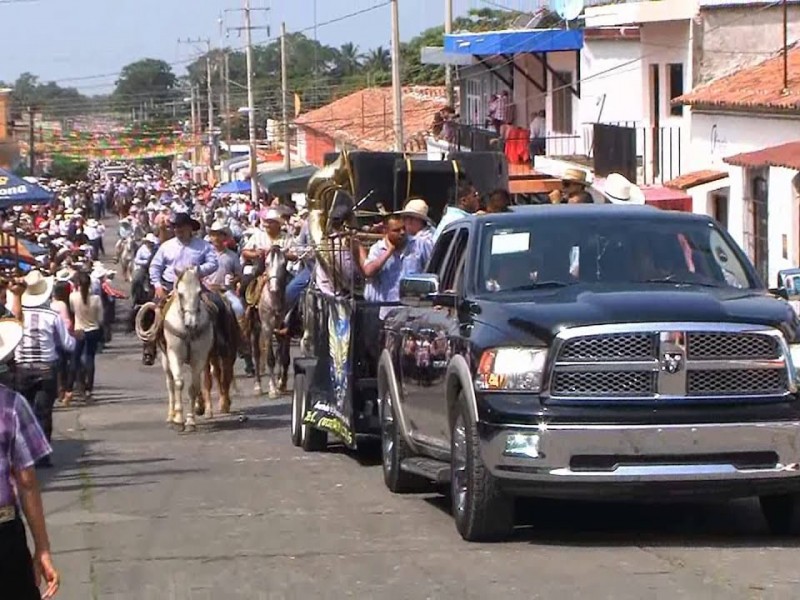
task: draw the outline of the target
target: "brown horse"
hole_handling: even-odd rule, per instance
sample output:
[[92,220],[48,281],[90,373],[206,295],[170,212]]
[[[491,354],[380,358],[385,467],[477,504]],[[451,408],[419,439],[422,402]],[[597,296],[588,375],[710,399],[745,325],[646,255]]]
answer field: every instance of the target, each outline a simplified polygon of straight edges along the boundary
[[214,334],[214,343],[204,370],[204,378],[201,395],[196,399],[195,411],[198,416],[205,414],[206,407],[208,411],[208,418],[213,418],[213,411],[211,395],[214,381],[216,379],[219,396],[219,402],[218,411],[223,414],[228,414],[231,410],[231,398],[230,393],[231,387],[234,382],[234,366],[237,359],[238,350],[242,341],[242,334],[237,320],[229,306],[216,319]]

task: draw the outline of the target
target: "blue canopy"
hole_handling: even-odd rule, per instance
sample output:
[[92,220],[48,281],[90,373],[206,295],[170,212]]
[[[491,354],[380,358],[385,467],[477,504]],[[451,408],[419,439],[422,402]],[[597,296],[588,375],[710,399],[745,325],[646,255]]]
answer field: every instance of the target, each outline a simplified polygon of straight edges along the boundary
[[214,192],[218,194],[245,194],[250,193],[251,189],[250,181],[235,180],[224,184],[218,187]]
[[544,53],[566,51],[580,51],[583,45],[583,31],[579,29],[570,30],[552,29],[535,29],[531,30],[513,30],[488,32],[448,34],[444,36],[444,50],[448,53],[479,55],[492,55],[530,53]]
[[30,183],[1,168],[0,169],[0,209],[6,209],[18,205],[47,204],[51,202],[53,198],[53,194],[36,184]]

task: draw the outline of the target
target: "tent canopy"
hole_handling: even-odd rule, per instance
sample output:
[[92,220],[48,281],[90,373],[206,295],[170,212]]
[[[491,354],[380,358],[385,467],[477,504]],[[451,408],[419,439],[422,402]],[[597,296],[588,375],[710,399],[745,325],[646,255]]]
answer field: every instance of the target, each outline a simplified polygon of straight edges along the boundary
[[250,193],[251,189],[250,181],[244,181],[236,180],[224,184],[215,189],[215,193],[220,194],[243,194]]
[[301,166],[288,171],[281,169],[281,170],[265,172],[258,175],[258,183],[269,193],[275,196],[280,196],[295,193],[302,193],[306,191],[309,179],[318,169],[314,166]]
[[0,168],[0,209],[6,209],[18,205],[47,204],[51,202],[53,198],[53,194],[36,184],[28,182],[6,170]]

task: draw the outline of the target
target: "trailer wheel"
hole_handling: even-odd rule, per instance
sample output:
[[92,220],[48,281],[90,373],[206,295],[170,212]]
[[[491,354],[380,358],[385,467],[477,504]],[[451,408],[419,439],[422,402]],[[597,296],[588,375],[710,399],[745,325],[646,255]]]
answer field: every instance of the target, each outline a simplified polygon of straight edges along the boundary
[[305,373],[296,373],[294,379],[292,402],[291,427],[291,440],[293,445],[297,447],[301,446],[302,440],[302,420],[304,416],[305,400]]

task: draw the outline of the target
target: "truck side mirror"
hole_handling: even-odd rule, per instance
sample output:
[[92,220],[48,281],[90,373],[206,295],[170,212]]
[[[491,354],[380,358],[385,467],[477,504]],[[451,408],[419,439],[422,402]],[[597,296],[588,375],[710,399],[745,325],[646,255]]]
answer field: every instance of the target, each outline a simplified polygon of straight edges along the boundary
[[434,305],[434,300],[439,290],[439,279],[437,274],[421,273],[407,276],[401,279],[399,294],[401,304],[412,307],[430,307]]
[[770,290],[772,293],[790,301],[796,301],[800,300],[800,269],[785,269],[778,272],[778,287]]

